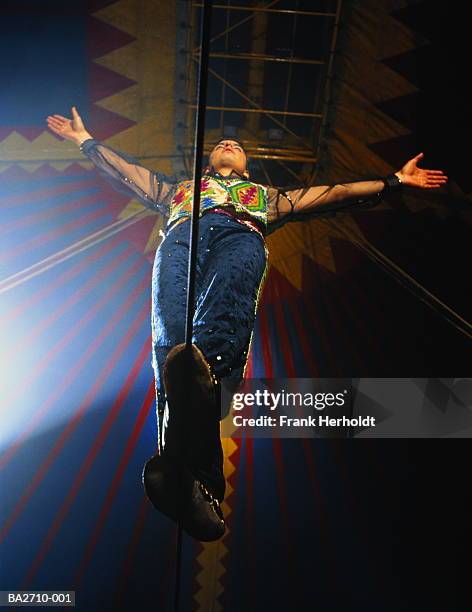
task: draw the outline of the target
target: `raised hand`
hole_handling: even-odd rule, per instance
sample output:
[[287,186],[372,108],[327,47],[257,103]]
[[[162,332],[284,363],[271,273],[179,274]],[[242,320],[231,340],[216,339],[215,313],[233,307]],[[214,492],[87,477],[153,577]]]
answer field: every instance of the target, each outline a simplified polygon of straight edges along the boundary
[[430,170],[419,168],[417,165],[425,155],[420,153],[405,164],[400,171],[395,173],[401,180],[404,184],[413,187],[424,189],[436,189],[447,183],[448,177],[440,170]]
[[93,138],[85,128],[82,120],[74,105],[72,108],[72,119],[67,118],[60,115],[47,116],[47,123],[49,128],[58,135],[68,140],[70,140],[79,144],[88,138]]

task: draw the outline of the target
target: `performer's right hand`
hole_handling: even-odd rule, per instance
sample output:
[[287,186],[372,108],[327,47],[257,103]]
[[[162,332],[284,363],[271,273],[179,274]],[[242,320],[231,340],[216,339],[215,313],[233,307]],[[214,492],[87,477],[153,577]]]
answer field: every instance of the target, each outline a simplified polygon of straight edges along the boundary
[[85,140],[92,137],[90,133],[85,128],[82,120],[75,106],[72,107],[72,119],[69,119],[60,115],[47,116],[47,122],[48,126],[53,132],[66,139],[74,142],[79,145]]

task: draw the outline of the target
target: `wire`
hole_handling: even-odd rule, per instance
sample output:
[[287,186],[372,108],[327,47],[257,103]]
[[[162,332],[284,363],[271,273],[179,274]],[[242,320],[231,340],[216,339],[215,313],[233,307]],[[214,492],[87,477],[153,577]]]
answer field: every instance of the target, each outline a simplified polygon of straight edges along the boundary
[[467,337],[472,338],[472,324],[463,318],[450,307],[433,294],[414,278],[380,251],[361,234],[346,228],[344,223],[334,219],[328,219],[324,221],[333,226],[358,248],[380,267],[419,299],[426,304]]

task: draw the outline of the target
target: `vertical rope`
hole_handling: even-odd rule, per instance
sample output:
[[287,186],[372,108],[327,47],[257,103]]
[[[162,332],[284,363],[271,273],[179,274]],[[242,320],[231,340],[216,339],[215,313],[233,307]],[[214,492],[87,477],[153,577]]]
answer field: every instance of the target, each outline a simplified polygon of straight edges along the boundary
[[[197,109],[195,129],[194,160],[193,174],[194,178],[193,193],[193,203],[191,215],[190,244],[188,271],[185,344],[188,351],[192,347],[193,319],[195,307],[195,289],[196,267],[199,227],[201,179],[201,173],[203,154],[208,68],[211,21],[212,0],[204,0],[201,21],[200,37],[201,43],[199,72],[197,86]],[[181,568],[182,546],[182,528],[179,523],[177,533],[175,579],[174,604],[174,611],[179,612],[180,601]]]
[[190,348],[192,341],[194,307],[195,309],[195,288],[197,245],[198,241],[200,204],[201,171],[203,155],[207,84],[210,34],[211,24],[211,0],[204,0],[203,14],[201,21],[201,42],[200,65],[197,89],[197,112],[195,130],[194,161],[194,172],[193,203],[191,217],[190,242],[190,249],[188,273],[187,307],[186,314],[186,347]]
[[182,528],[179,523],[177,531],[176,550],[175,582],[174,589],[174,611],[179,612],[180,606],[180,595],[181,573],[181,566],[182,544]]

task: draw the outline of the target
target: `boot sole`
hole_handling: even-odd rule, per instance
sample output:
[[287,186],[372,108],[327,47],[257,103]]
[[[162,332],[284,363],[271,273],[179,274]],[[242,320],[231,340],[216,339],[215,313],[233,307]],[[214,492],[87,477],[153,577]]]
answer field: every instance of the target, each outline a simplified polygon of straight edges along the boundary
[[145,465],[143,471],[143,483],[146,494],[156,509],[181,525],[188,534],[199,541],[215,541],[221,538],[225,532],[225,525],[224,520],[220,519],[211,504],[205,500],[196,481],[188,469],[184,466],[166,457],[155,455]]

